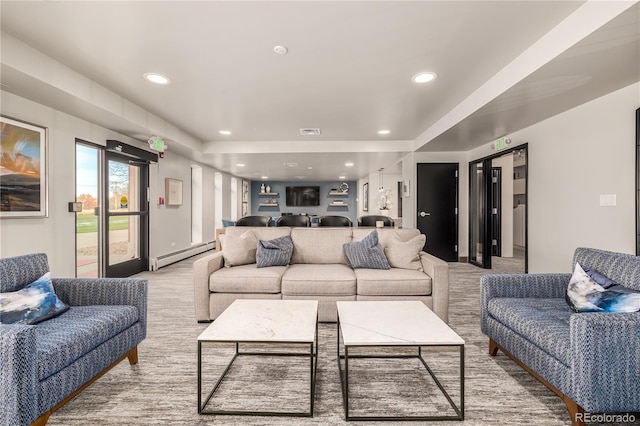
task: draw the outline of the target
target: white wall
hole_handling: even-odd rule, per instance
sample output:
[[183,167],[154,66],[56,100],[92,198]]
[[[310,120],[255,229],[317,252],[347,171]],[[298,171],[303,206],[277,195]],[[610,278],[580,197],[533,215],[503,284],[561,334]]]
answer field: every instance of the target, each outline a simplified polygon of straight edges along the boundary
[[[640,84],[636,83],[522,130],[509,135],[513,146],[528,142],[528,201],[529,205],[528,233],[529,272],[569,272],[575,247],[584,246],[635,254],[635,111],[640,105]],[[599,206],[599,194],[616,194],[618,204],[614,207]],[[492,154],[490,143],[469,153],[472,160]]]
[[[51,272],[55,276],[75,277],[75,214],[68,212],[68,202],[75,201],[75,144],[76,138],[104,146],[108,138],[144,148],[145,144],[91,123],[3,91],[0,98],[3,114],[49,128],[48,157],[49,217],[40,219],[0,219],[0,258],[43,251],[48,255]],[[191,247],[191,164],[199,164],[203,170],[203,242],[213,241],[215,236],[214,217],[214,169],[175,154],[170,149],[158,163],[150,166],[150,257],[156,257]],[[158,197],[165,197],[165,181],[167,177],[183,180],[183,205],[178,207],[158,205]],[[223,197],[225,214],[230,214],[230,191],[226,191]],[[224,188],[229,188],[231,176],[223,173]]]

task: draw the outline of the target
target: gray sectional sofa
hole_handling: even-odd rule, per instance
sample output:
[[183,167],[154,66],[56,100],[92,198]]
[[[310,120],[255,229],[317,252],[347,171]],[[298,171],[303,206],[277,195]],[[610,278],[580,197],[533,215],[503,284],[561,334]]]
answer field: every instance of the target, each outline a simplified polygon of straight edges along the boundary
[[[342,228],[228,227],[222,239],[222,250],[209,255],[194,262],[195,315],[198,321],[212,321],[237,298],[263,299],[310,299],[319,301],[319,320],[325,322],[336,321],[336,302],[359,300],[421,300],[446,322],[448,319],[448,264],[440,259],[417,249],[413,263],[405,265],[412,256],[410,246],[415,247],[415,238],[421,235],[418,229],[377,229],[380,244],[391,263],[407,267],[393,267],[387,270],[375,269],[352,269],[343,247],[345,243],[361,240],[372,232],[372,228]],[[290,265],[257,268],[255,262],[236,266],[229,266],[225,259],[225,250],[229,255],[234,251],[246,251],[250,244],[243,249],[241,237],[248,231],[258,240],[269,240],[288,235],[294,244]]]
[[[562,398],[568,409],[573,425],[584,425],[589,413],[620,413],[621,419],[626,414],[640,412],[640,312],[621,313],[603,312],[574,313],[564,299],[572,274],[568,273],[486,275],[481,278],[481,329],[490,338],[489,347],[490,356],[501,350]],[[640,290],[640,257],[590,248],[577,248],[572,261],[597,272],[628,288]]]

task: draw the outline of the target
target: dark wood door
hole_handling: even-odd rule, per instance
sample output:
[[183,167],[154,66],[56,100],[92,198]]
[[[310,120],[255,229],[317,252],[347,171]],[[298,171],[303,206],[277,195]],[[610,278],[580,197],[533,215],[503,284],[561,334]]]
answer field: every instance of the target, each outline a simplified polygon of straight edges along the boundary
[[458,262],[458,163],[418,163],[417,168],[417,227],[426,237],[425,251],[443,260],[453,262]]

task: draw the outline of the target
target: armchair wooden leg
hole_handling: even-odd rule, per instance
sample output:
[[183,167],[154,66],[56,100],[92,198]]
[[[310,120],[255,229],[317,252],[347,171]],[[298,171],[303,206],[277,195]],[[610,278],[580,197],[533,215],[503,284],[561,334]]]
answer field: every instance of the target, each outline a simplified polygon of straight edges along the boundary
[[489,342],[489,355],[492,356],[496,356],[499,349],[499,347],[493,339],[490,339]]
[[572,400],[565,395],[563,395],[563,400],[569,412],[572,424],[572,426],[585,426],[584,417],[585,412],[583,408],[578,405]]
[[49,410],[43,414],[32,423],[31,426],[45,426],[47,422],[53,411],[54,410]]
[[136,346],[130,350],[126,355],[129,361],[130,365],[134,365],[138,363],[138,355],[137,346]]

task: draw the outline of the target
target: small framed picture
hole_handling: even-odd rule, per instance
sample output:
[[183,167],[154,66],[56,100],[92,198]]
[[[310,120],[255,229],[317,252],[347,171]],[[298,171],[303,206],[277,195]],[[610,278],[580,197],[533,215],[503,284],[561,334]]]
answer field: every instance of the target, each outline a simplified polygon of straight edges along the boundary
[[166,205],[171,206],[178,206],[182,205],[183,198],[182,195],[182,180],[175,179],[169,178],[165,178],[165,189]]
[[402,196],[405,197],[409,197],[411,196],[410,187],[410,181],[407,179],[402,182]]

